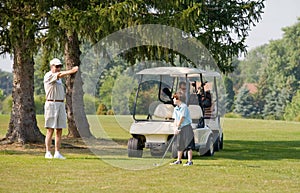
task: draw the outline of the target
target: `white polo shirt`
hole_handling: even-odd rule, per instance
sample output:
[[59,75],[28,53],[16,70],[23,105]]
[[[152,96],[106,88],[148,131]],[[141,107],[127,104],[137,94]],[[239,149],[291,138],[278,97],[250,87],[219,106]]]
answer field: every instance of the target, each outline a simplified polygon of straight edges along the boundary
[[46,73],[44,77],[44,87],[46,95],[46,99],[49,100],[64,100],[65,94],[65,92],[63,84],[60,78],[59,80],[57,76],[58,76],[59,72],[55,73],[54,73],[50,71]]

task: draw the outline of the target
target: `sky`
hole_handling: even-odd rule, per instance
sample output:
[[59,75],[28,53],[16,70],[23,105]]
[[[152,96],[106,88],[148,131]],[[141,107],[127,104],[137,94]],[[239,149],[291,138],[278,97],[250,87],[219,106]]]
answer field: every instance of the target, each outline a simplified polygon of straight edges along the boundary
[[[265,5],[264,12],[262,15],[262,19],[256,26],[252,28],[246,41],[246,46],[247,44],[249,50],[267,43],[271,40],[281,39],[283,34],[282,28],[290,26],[296,23],[298,18],[300,18],[300,13],[299,9],[300,5],[300,0],[266,0]],[[9,56],[7,56],[4,59],[3,56],[0,56],[0,70],[5,71],[12,72],[12,62]]]
[[246,41],[246,45],[248,46],[248,50],[252,49],[256,47],[267,43],[271,40],[281,39],[283,34],[282,28],[286,27],[291,26],[297,22],[297,18],[300,18],[300,9],[299,11],[300,4],[300,0],[266,0],[265,5],[264,12],[262,16],[262,20],[254,27],[252,29],[249,33],[249,37]]

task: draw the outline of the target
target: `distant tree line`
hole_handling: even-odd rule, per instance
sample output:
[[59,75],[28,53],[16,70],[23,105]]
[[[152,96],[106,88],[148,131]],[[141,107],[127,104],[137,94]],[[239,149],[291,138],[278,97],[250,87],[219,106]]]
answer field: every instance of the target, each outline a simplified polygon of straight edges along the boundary
[[[299,98],[300,82],[300,18],[297,23],[289,27],[283,29],[284,33],[282,39],[271,41],[269,43],[254,49],[250,51],[244,60],[236,61],[236,70],[227,77],[234,82],[234,92],[235,90],[234,104],[226,111],[235,113],[245,117],[282,120],[291,120],[300,121],[300,102]],[[254,83],[257,88],[257,92],[252,95],[244,85],[246,83]]]

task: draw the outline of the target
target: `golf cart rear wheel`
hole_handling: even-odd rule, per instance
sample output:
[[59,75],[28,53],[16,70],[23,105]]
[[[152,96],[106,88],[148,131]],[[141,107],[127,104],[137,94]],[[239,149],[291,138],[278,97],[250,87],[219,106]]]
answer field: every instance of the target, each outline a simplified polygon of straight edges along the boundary
[[220,143],[221,143],[219,139],[219,137],[218,137],[215,142],[214,145],[214,151],[219,151],[220,149]]
[[128,157],[142,157],[143,151],[142,145],[140,140],[136,138],[130,138],[128,141]]
[[223,138],[224,134],[222,132],[222,135],[220,143],[220,150],[224,149],[223,148]]

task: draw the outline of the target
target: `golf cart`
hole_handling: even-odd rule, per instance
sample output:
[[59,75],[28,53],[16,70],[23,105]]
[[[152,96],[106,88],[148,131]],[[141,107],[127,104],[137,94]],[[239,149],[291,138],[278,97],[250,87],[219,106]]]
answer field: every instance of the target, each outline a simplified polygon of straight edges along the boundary
[[128,157],[142,157],[144,148],[150,149],[151,156],[163,156],[168,146],[172,153],[172,157],[176,157],[177,153],[176,140],[172,140],[174,133],[174,121],[172,117],[174,106],[172,98],[173,94],[179,90],[179,85],[184,84],[186,88],[180,92],[184,92],[186,100],[185,102],[188,106],[192,120],[192,127],[194,132],[195,146],[195,150],[201,155],[213,156],[215,151],[218,151],[223,148],[223,132],[220,123],[220,118],[218,106],[217,78],[221,78],[219,72],[205,71],[197,68],[177,67],[156,67],[142,70],[136,74],[140,77],[133,108],[133,116],[134,122],[130,128],[130,133],[133,137],[128,140]]

